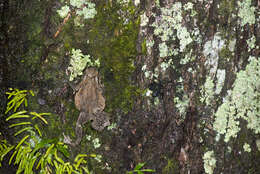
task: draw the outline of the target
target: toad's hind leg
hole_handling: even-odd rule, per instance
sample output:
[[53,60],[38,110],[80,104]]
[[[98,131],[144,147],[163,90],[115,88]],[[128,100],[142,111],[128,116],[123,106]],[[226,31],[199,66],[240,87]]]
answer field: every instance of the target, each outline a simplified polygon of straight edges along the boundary
[[83,135],[83,128],[82,128],[84,124],[88,121],[88,114],[84,112],[81,112],[77,121],[75,131],[77,139],[76,140],[75,144],[77,145],[81,142]]

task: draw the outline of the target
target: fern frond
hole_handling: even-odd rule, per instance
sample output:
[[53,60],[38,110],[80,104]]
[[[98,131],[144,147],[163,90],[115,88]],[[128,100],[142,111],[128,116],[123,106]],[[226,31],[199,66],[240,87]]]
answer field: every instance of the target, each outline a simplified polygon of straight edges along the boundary
[[10,119],[23,118],[28,118],[31,116],[27,115],[23,115],[28,111],[22,110],[24,111],[20,111],[13,114],[7,118],[6,117],[6,121],[9,121]]
[[16,136],[20,134],[25,131],[30,130],[34,129],[32,128],[34,127],[26,127],[20,130],[16,133],[13,135]]
[[18,144],[15,149],[18,149],[21,144],[29,137],[31,136],[29,135],[28,135],[24,137]]
[[41,117],[44,115],[48,115],[44,113],[39,114],[35,112],[30,112],[31,115],[33,115],[35,116],[31,119],[34,120],[36,118],[40,118],[45,124],[49,124],[48,123],[45,118]]
[[18,151],[14,151],[11,157],[10,156],[9,165],[11,165],[12,160],[16,154],[17,152]]
[[44,156],[46,158],[50,153],[55,144],[52,144],[47,150]]
[[9,128],[11,128],[17,126],[24,125],[28,125],[32,123],[30,122],[20,122],[22,123],[18,123],[10,125]]
[[35,124],[34,127],[37,131],[40,137],[42,137],[42,134],[37,124]]

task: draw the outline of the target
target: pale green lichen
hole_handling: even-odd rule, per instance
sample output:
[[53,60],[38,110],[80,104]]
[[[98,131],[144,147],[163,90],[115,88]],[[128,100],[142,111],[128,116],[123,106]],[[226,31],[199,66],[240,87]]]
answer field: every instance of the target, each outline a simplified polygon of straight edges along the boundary
[[183,58],[180,60],[180,64],[184,65],[191,61],[195,60],[195,55],[193,55],[193,50],[191,49],[189,53],[185,54],[184,58]]
[[189,99],[187,95],[185,94],[184,94],[181,99],[179,97],[175,97],[174,100],[175,105],[179,112],[182,117],[183,119],[186,114],[187,109],[189,105]]
[[147,18],[146,14],[145,12],[142,16],[141,14],[141,19],[140,26],[142,27],[147,25],[149,21],[148,16]]
[[[72,10],[75,10],[77,16],[81,16],[85,19],[89,19],[94,18],[97,13],[96,9],[95,8],[95,4],[91,2],[84,0],[70,0],[69,2],[71,6]],[[65,18],[71,9],[69,8],[70,7],[66,5],[62,7],[61,10],[57,10],[58,14],[63,18]]]
[[189,106],[190,100],[188,96],[185,92],[184,90],[183,81],[182,77],[181,76],[178,80],[178,83],[181,85],[177,87],[176,92],[176,97],[174,97],[174,100],[175,106],[178,110],[181,117],[181,121],[184,121],[188,106]]
[[251,152],[251,149],[249,144],[247,143],[246,142],[243,146],[244,151],[247,152]]
[[95,61],[93,61],[91,60],[89,55],[83,55],[80,49],[72,49],[72,53],[70,61],[70,64],[68,68],[67,68],[70,73],[70,75],[69,80],[72,81],[78,76],[82,75],[83,74],[83,70],[87,67],[93,66],[97,66],[97,68],[100,64],[99,59],[98,59]]
[[255,46],[256,38],[254,35],[246,41],[248,46],[248,51],[250,51],[255,48],[256,44]]
[[161,43],[159,45],[160,54],[159,52],[160,57],[166,57],[170,54],[169,53],[168,47],[165,42]]
[[190,2],[189,2],[183,6],[184,10],[188,10],[193,9],[193,4]]
[[189,45],[192,41],[192,37],[191,39],[190,33],[184,25],[183,27],[183,22],[182,11],[184,7],[186,10],[190,10],[191,7],[192,9],[193,3],[186,3],[182,9],[182,5],[179,1],[173,4],[171,8],[161,8],[161,12],[162,12],[161,16],[156,18],[156,21],[151,25],[155,27],[154,32],[154,34],[160,37],[162,41],[162,45],[159,49],[160,53],[160,57],[162,56],[164,57],[173,55],[172,51],[168,51],[169,48],[165,48],[169,46],[167,46],[166,41],[170,40],[174,41],[177,38],[179,41],[180,46],[178,50],[179,51],[183,53],[188,44]]
[[205,102],[207,106],[210,106],[212,101],[214,98],[214,84],[212,79],[209,75],[209,78],[208,76],[204,85],[201,89],[201,95],[200,100],[201,102]]
[[260,99],[259,101],[260,95],[260,59],[256,59],[255,57],[249,57],[250,62],[244,71],[240,71],[237,75],[237,78],[234,83],[234,87],[230,95],[223,103],[218,109],[215,115],[215,120],[213,126],[214,130],[219,134],[224,135],[224,141],[227,142],[229,141],[231,137],[236,138],[237,134],[240,130],[239,123],[240,125],[239,119],[242,118],[247,121],[247,128],[252,130],[256,134],[260,133]]
[[107,128],[107,130],[111,130],[116,128],[117,126],[117,124],[115,123],[111,123]]
[[66,5],[64,6],[59,10],[57,10],[57,11],[61,18],[65,18],[69,12],[70,10],[69,6]]
[[94,149],[95,148],[96,149],[100,147],[101,145],[99,138],[95,138],[95,140],[94,138],[92,142],[93,142]]
[[203,157],[204,163],[204,167],[205,173],[209,174],[213,174],[214,169],[216,166],[216,161],[215,156],[213,151],[208,151],[206,153],[205,152]]
[[83,16],[84,19],[89,19],[94,18],[97,13],[97,11],[95,9],[95,4],[90,2],[85,2],[84,6],[81,11],[80,9],[79,11],[79,8],[76,12],[77,15],[82,16]]
[[255,7],[251,6],[251,0],[243,0],[242,2],[238,2],[239,8],[238,16],[241,18],[241,26],[243,26],[247,24],[251,25],[255,23]]
[[85,0],[70,0],[70,4],[75,7],[80,8],[82,8],[80,7],[84,4]]

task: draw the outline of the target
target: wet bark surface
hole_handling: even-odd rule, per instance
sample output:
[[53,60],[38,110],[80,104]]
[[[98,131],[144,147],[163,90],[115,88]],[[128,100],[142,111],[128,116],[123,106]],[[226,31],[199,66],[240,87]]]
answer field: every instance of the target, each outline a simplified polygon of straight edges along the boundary
[[[206,149],[215,149],[218,162],[215,171],[219,173],[245,173],[250,170],[254,173],[259,173],[259,152],[255,143],[259,136],[250,132],[245,133],[241,131],[237,137],[247,137],[252,143],[252,150],[256,154],[241,156],[241,141],[247,138],[237,138],[228,145],[221,141],[216,144],[215,139],[216,132],[212,129],[214,114],[223,102],[223,98],[227,95],[227,91],[231,89],[236,78],[236,73],[245,68],[249,61],[248,54],[259,58],[259,49],[248,50],[247,41],[253,34],[256,38],[256,45],[259,45],[260,24],[240,26],[236,22],[238,17],[231,17],[230,11],[237,15],[238,9],[233,7],[234,1],[222,11],[219,10],[219,5],[225,6],[225,1],[214,0],[209,2],[194,3],[194,8],[198,13],[196,21],[189,21],[188,17],[184,18],[183,26],[187,26],[188,30],[199,26],[203,41],[189,45],[195,58],[195,59],[184,65],[175,59],[175,68],[169,68],[164,71],[160,71],[159,76],[156,80],[146,77],[143,68],[145,64],[147,69],[155,73],[155,69],[166,59],[161,58],[159,45],[161,41],[160,37],[154,34],[155,28],[151,25],[157,20],[161,20],[161,8],[171,8],[175,1],[158,1],[161,7],[157,7],[155,1],[142,1],[138,10],[145,12],[148,19],[148,24],[139,28],[136,44],[136,50],[137,54],[134,60],[135,69],[130,78],[131,84],[144,91],[148,89],[152,92],[152,96],[139,95],[134,97],[132,107],[126,114],[120,107],[111,109],[111,120],[117,123],[117,127],[111,131],[106,130],[99,134],[107,149],[102,147],[99,151],[103,156],[105,160],[112,168],[110,172],[116,174],[120,174],[133,169],[139,162],[146,162],[146,168],[154,169],[159,173],[188,173],[197,174],[204,173],[203,158]],[[3,138],[12,142],[13,138],[5,120],[4,110],[7,100],[4,94],[9,87],[14,87],[22,89],[33,89],[38,92],[37,97],[43,101],[38,108],[52,110],[58,117],[60,126],[71,122],[70,115],[78,115],[73,103],[73,91],[70,87],[70,83],[66,78],[66,67],[69,61],[66,54],[51,66],[48,62],[53,54],[59,52],[62,48],[61,40],[51,38],[58,27],[57,22],[51,18],[56,9],[56,1],[46,1],[47,4],[43,12],[41,38],[47,43],[37,43],[38,47],[33,50],[38,53],[36,63],[25,66],[19,62],[18,57],[28,53],[29,42],[23,35],[17,34],[20,28],[25,29],[22,23],[15,27],[15,23],[21,19],[23,15],[16,18],[11,13],[19,14],[20,6],[24,7],[24,2],[5,1],[0,3],[1,27],[0,81],[1,113],[0,125]],[[226,75],[223,87],[219,95],[212,100],[209,107],[199,100],[202,94],[201,89],[210,73],[210,68],[206,65],[207,59],[203,52],[205,43],[213,38],[217,32],[222,33],[221,37],[229,43],[233,39],[237,39],[233,54],[228,51],[224,52],[217,65],[218,69],[226,69]],[[174,101],[174,97],[182,97],[187,94],[188,102],[184,116],[180,113]],[[145,54],[143,51],[143,43],[148,40],[153,40],[154,44]],[[104,75],[104,80],[113,81],[115,71]],[[251,1],[254,7],[259,8],[259,1]],[[47,72],[51,69],[55,75],[46,77]],[[13,167],[4,162],[3,166],[9,170]],[[180,47],[180,43],[172,42],[174,48]],[[19,74],[26,72],[26,77],[20,78]],[[233,151],[228,153],[228,146],[232,147]],[[83,146],[71,152],[81,151]],[[214,73],[213,82],[218,81]],[[100,38],[95,38],[100,45]],[[103,55],[96,50],[96,55]],[[70,34],[68,28],[63,29]],[[184,88],[182,92],[178,92],[180,88]],[[230,59],[223,59],[227,55]],[[192,73],[187,70],[193,68]],[[183,81],[178,81],[181,76]],[[243,128],[247,130],[244,123]],[[107,35],[103,33],[102,37]],[[103,66],[107,65],[106,61]],[[20,9],[22,13],[26,13]]]

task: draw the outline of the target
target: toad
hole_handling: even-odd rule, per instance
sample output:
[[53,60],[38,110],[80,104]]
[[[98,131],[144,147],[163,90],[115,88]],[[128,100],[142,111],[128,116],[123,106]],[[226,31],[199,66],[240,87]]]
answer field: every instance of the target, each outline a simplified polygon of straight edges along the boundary
[[110,125],[109,118],[107,113],[103,111],[105,107],[105,99],[102,94],[102,88],[101,84],[99,80],[99,76],[98,71],[94,68],[92,67],[85,70],[85,74],[83,79],[76,88],[75,90],[77,91],[75,97],[75,105],[76,107],[80,112],[76,125],[76,135],[77,139],[75,143],[76,145],[80,143],[81,139],[82,139],[83,133],[82,127],[86,122],[91,121],[91,124],[92,128],[98,131],[102,131],[105,127]]

